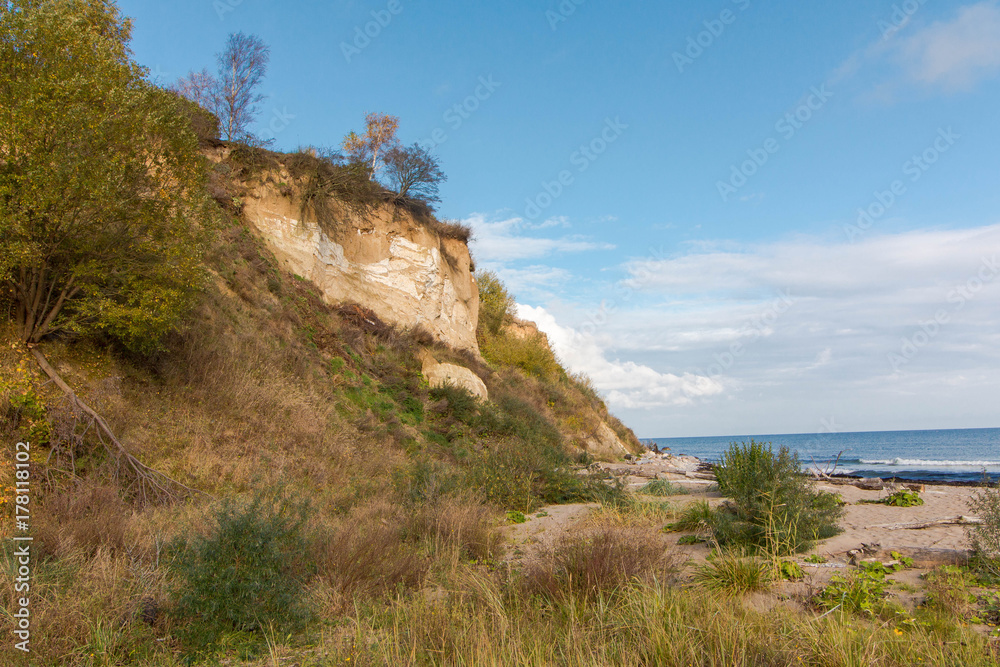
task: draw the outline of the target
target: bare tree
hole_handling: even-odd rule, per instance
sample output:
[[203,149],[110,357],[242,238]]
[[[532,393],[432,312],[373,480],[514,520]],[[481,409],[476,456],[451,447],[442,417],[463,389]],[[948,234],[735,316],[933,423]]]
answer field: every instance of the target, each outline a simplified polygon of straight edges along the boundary
[[350,157],[353,162],[365,165],[373,177],[381,169],[384,158],[388,152],[400,144],[396,135],[400,118],[391,115],[373,112],[368,112],[365,117],[366,125],[366,132],[361,136],[352,131],[345,138],[342,145],[345,151]]
[[258,112],[258,104],[266,97],[256,91],[266,74],[270,53],[269,49],[259,37],[238,32],[230,35],[224,52],[218,55],[219,75],[219,117],[227,140],[240,140],[250,136],[249,127]]
[[258,105],[266,98],[257,91],[266,74],[270,53],[269,47],[256,35],[248,35],[240,32],[229,35],[225,51],[217,55],[218,73],[215,77],[205,69],[200,72],[192,72],[177,81],[173,88],[177,93],[209,110],[219,118],[222,133],[228,141],[249,141],[254,138],[249,128],[260,109]]
[[214,113],[218,110],[219,81],[205,68],[200,72],[191,71],[186,77],[180,78],[170,89],[189,100]]
[[417,143],[407,147],[397,146],[390,149],[385,156],[386,174],[389,184],[398,197],[417,199],[426,203],[439,202],[439,184],[447,179],[445,174],[441,171],[437,159]]

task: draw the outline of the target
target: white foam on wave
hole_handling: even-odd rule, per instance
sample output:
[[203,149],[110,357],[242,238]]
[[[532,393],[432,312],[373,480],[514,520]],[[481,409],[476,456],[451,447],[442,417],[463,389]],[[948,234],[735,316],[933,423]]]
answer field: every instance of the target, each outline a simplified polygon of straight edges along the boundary
[[981,468],[1000,467],[1000,461],[966,461],[944,460],[934,460],[914,459],[896,458],[892,459],[872,460],[860,459],[860,463],[868,465],[916,466],[927,467],[970,467]]

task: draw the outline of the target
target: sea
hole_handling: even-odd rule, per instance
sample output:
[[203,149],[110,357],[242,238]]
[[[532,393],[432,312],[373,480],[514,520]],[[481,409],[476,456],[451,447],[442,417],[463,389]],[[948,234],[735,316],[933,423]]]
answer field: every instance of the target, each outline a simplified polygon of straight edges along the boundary
[[776,451],[782,445],[797,453],[804,470],[817,469],[828,473],[867,477],[894,478],[911,481],[969,484],[982,481],[985,475],[993,482],[1000,480],[1000,428],[964,429],[831,433],[673,438],[656,438],[642,441],[670,448],[672,453],[696,456],[705,461],[715,463],[732,442],[769,442]]

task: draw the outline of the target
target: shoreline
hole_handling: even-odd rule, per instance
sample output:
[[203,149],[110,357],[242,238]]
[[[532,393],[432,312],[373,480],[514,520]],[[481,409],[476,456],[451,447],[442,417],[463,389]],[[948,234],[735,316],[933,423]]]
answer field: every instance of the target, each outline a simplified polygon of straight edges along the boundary
[[[828,476],[828,479],[863,480],[864,479],[880,479],[883,483],[892,484],[921,484],[929,486],[974,487],[984,487],[984,479],[974,480],[951,480],[936,478],[904,477],[893,476],[891,477],[867,477],[850,473],[836,473]],[[824,477],[812,477],[817,481],[823,481]],[[991,479],[990,484],[995,482]]]

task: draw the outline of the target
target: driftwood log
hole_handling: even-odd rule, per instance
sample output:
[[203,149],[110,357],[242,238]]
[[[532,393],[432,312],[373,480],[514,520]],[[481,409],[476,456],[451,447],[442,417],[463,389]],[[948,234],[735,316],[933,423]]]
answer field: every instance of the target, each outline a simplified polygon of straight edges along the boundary
[[976,525],[982,523],[981,519],[975,517],[961,516],[940,519],[923,522],[900,524],[884,524],[869,526],[865,529],[872,529],[877,528],[889,530],[898,530],[903,529],[914,530],[923,529],[947,525]]

